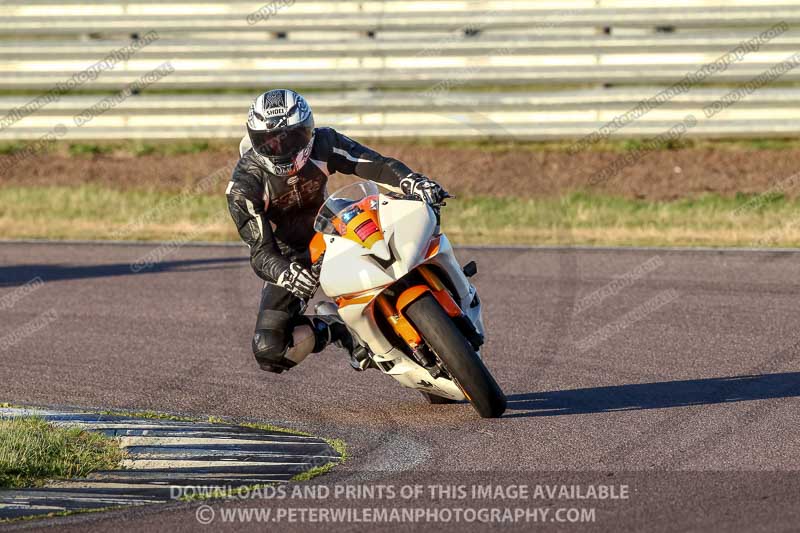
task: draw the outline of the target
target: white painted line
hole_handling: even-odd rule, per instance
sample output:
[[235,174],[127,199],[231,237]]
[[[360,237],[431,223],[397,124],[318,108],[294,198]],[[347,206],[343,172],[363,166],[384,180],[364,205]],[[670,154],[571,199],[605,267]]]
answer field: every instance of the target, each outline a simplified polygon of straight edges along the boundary
[[166,472],[152,472],[137,470],[118,470],[91,474],[90,479],[99,482],[124,482],[128,479],[134,479],[158,485],[168,485],[185,479],[200,480],[211,482],[218,479],[234,479],[247,481],[266,478],[285,479],[294,475],[290,473],[236,472],[225,471],[187,472],[182,471]]
[[294,442],[266,440],[255,441],[246,439],[226,438],[222,437],[216,438],[195,438],[179,436],[119,436],[121,446],[125,447],[134,446],[153,446],[168,445],[172,446],[211,445],[217,444],[222,445],[240,444],[241,445],[281,445],[285,446],[289,445],[304,446],[312,445],[319,446],[321,442]]
[[[84,490],[89,489],[95,490],[114,489],[138,489],[147,488],[157,490],[162,490],[173,486],[177,487],[196,486],[200,484],[194,481],[188,484],[182,483],[158,483],[154,482],[150,483],[132,483],[110,482],[106,483],[100,482],[65,482],[52,483],[51,488]],[[271,479],[267,476],[258,477],[259,483],[286,483],[287,480]],[[203,481],[202,487],[217,487],[230,488],[230,483],[218,484]]]
[[[36,505],[36,501],[45,501],[55,499],[64,499],[72,502],[95,502],[110,505],[142,505],[154,503],[158,498],[148,498],[139,496],[131,497],[116,496],[93,493],[80,494],[79,492],[69,493],[60,493],[50,492],[44,489],[39,492],[33,493],[29,491],[19,491],[20,494],[13,499],[19,500],[21,505],[28,501],[32,501],[31,505]],[[70,508],[77,507],[70,504]]]
[[114,422],[103,422],[93,423],[82,421],[65,420],[63,421],[53,420],[52,423],[74,426],[78,425],[84,428],[94,430],[163,430],[167,431],[172,430],[188,434],[204,432],[248,436],[261,439],[265,433],[270,433],[270,437],[298,440],[308,440],[319,441],[317,437],[284,433],[278,431],[229,425],[210,425],[206,426],[200,425],[161,425],[152,423],[144,424],[131,424],[126,421]]
[[49,421],[55,424],[60,425],[79,426],[86,429],[95,430],[159,430],[186,431],[216,431],[221,432],[225,430],[227,426],[219,426],[215,428],[212,426],[201,426],[166,424],[163,425],[151,423],[141,424],[135,422],[131,423],[126,421],[116,422],[91,422],[79,420],[65,419],[49,419]]
[[0,509],[19,510],[34,510],[51,511],[55,512],[62,511],[65,509],[63,506],[59,506],[36,504],[20,504],[12,503],[8,504],[4,503],[0,503]]

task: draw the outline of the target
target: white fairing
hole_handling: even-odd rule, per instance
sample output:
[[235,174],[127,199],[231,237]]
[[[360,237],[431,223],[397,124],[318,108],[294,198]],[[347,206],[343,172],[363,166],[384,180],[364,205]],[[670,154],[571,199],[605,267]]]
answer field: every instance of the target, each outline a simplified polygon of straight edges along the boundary
[[[435,215],[424,202],[391,199],[385,195],[380,195],[379,217],[384,234],[384,241],[377,243],[371,251],[350,240],[341,237],[326,235],[326,252],[320,279],[321,287],[327,296],[334,297],[346,294],[351,294],[387,285],[399,279],[420,264],[436,226]],[[389,258],[382,250],[391,251],[396,260],[387,270],[374,260],[372,255],[385,260]]]
[[[379,216],[385,244],[373,251],[342,237],[325,234],[326,248],[320,279],[321,288],[328,297],[334,298],[385,287],[393,283],[421,264],[436,265],[446,273],[458,293],[455,297],[461,308],[472,321],[479,333],[484,334],[480,303],[471,308],[476,296],[476,291],[464,274],[445,235],[441,235],[438,253],[425,261],[425,256],[431,239],[436,231],[436,219],[432,210],[424,202],[403,200],[380,195]],[[371,301],[359,304],[347,305],[339,309],[340,316],[370,350],[373,359],[385,374],[389,374],[404,386],[425,391],[456,400],[466,399],[460,389],[451,380],[431,377],[430,373],[387,340],[375,323]],[[385,269],[375,257],[386,260],[385,250],[396,260]]]
[[436,220],[433,211],[425,203],[417,201],[391,200],[382,196],[379,212],[381,224],[384,229],[384,237],[396,254],[397,261],[392,265],[392,272],[397,280],[420,264],[428,247],[428,244],[436,229]]

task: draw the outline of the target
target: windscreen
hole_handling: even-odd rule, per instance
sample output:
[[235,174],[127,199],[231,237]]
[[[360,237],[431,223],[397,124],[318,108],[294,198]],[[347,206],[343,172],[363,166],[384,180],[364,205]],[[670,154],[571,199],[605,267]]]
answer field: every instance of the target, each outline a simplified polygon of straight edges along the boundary
[[350,185],[335,192],[325,202],[318,213],[314,226],[315,230],[324,234],[345,237],[370,249],[377,240],[383,239],[378,216],[379,194],[378,188],[374,183],[365,181]]

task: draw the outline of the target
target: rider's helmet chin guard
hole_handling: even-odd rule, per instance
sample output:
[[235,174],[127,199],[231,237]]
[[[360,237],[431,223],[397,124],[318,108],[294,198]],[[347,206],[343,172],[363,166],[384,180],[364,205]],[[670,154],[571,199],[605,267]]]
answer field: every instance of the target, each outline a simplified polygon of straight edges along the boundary
[[279,176],[292,176],[298,173],[308,160],[313,146],[315,125],[312,111],[303,97],[293,91],[285,89],[270,90],[257,97],[251,106],[247,122],[247,130],[254,152],[270,173]]

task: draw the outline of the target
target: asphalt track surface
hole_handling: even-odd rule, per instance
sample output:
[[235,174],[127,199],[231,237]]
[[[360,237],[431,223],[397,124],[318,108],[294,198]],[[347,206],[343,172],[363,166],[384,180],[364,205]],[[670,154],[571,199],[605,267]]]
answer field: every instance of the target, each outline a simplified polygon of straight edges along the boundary
[[[596,521],[590,524],[449,525],[453,529],[514,528],[520,530],[797,531],[800,509],[800,254],[777,252],[708,252],[636,250],[461,249],[460,260],[477,259],[480,271],[475,280],[483,300],[488,336],[484,357],[509,397],[509,410],[501,420],[480,420],[468,405],[431,406],[377,371],[353,372],[339,351],[332,348],[282,376],[259,372],[249,348],[260,286],[241,247],[167,247],[162,262],[136,273],[130,267],[157,245],[1,244],[0,249],[0,299],[38,275],[45,284],[1,311],[0,338],[5,338],[50,309],[52,321],[0,351],[0,402],[145,410],[276,423],[347,441],[353,458],[316,482],[328,484],[546,483],[629,484],[631,499],[616,501],[545,502],[540,505],[597,507]],[[195,519],[198,503],[179,503],[4,526],[8,529],[76,531],[159,531],[375,530],[369,525],[219,523],[201,527]],[[212,508],[279,507],[286,502],[263,500],[215,502]],[[394,524],[380,529],[411,530],[411,525]],[[603,289],[589,308],[584,297]],[[440,531],[444,525],[427,523],[417,527]],[[414,505],[438,505],[429,497]]]

